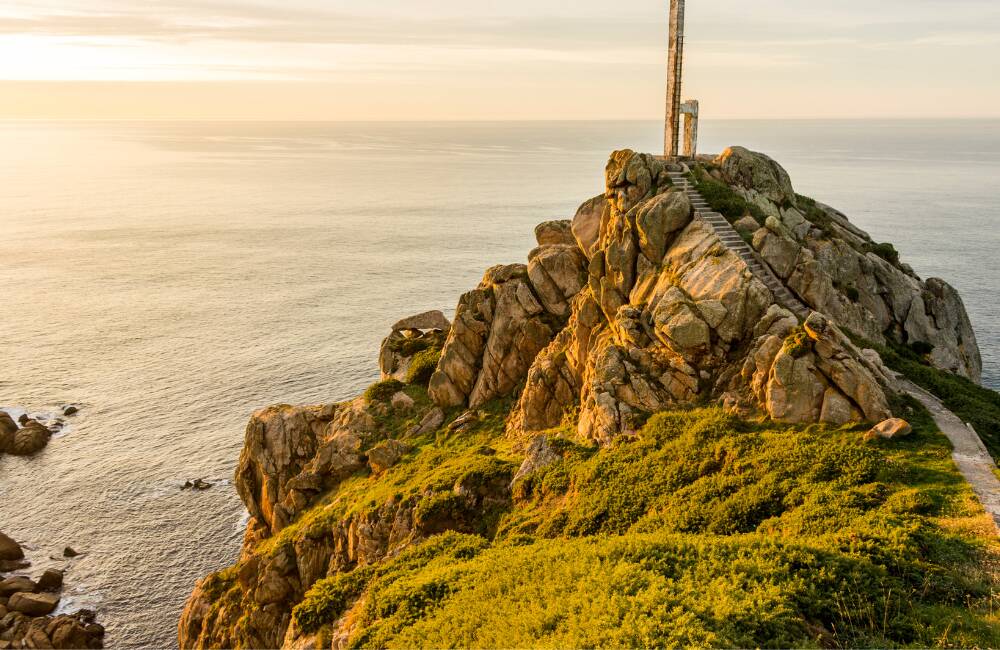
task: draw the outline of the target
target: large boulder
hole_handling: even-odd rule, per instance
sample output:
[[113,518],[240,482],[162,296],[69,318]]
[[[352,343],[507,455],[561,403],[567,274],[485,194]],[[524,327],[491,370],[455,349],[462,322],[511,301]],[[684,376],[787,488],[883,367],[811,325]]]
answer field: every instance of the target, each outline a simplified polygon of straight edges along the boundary
[[547,221],[540,224],[535,228],[535,235],[537,243],[541,246],[547,246],[551,245],[558,246],[564,245],[575,246],[576,242],[572,229],[572,222],[569,220],[557,220],[553,221]]
[[13,444],[15,435],[18,429],[18,425],[8,413],[4,411],[0,411],[0,454],[6,452]]
[[39,586],[29,578],[22,576],[11,576],[0,581],[0,597],[9,597],[18,592],[31,593],[39,591]]
[[13,441],[7,451],[13,455],[26,456],[35,454],[45,448],[51,438],[52,434],[50,430],[40,423],[34,420],[28,420],[24,426],[18,430],[14,437]]
[[0,532],[0,561],[16,561],[24,558],[24,554],[19,544],[2,532]]
[[734,146],[725,150],[715,161],[720,167],[723,179],[729,184],[753,191],[779,206],[795,202],[796,197],[789,175],[780,164],[764,154],[751,151],[743,147]]
[[32,617],[44,616],[53,612],[56,608],[60,600],[59,596],[53,594],[43,593],[37,593],[19,592],[10,596],[8,607],[13,611],[19,612]]
[[611,204],[603,194],[586,201],[580,206],[571,224],[571,230],[580,249],[588,259],[592,257],[599,243],[601,231],[601,225],[610,215]]
[[421,313],[401,320],[395,323],[392,327],[392,331],[417,330],[432,330],[436,329],[446,331],[450,328],[450,323],[441,311],[436,310]]

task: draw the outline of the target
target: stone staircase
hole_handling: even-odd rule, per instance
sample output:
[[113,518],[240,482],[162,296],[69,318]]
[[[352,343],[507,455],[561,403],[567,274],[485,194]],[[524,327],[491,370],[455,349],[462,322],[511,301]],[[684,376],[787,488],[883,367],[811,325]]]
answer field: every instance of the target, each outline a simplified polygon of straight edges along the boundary
[[805,320],[812,311],[796,296],[787,287],[726,219],[722,214],[712,211],[708,203],[685,176],[683,172],[668,172],[674,185],[684,190],[692,203],[696,216],[712,226],[722,242],[745,262],[753,274],[765,284],[780,304],[791,311],[801,320]]

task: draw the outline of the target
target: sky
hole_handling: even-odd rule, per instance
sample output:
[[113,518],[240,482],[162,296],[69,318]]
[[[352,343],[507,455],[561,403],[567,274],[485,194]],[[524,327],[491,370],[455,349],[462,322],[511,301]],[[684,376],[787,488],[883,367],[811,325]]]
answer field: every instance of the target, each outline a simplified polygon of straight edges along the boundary
[[[668,0],[215,0],[0,0],[0,118],[330,120],[660,119],[664,106]],[[875,118],[1000,117],[1000,2],[996,0],[688,0],[684,96],[700,99],[704,118]]]

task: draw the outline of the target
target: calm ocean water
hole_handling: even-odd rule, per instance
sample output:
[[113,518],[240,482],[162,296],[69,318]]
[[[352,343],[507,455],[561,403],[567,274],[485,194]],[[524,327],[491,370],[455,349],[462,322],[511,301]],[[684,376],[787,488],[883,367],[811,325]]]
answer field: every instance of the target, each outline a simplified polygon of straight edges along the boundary
[[[656,151],[662,138],[656,123],[408,124],[74,123],[0,123],[0,407],[46,413],[69,401],[83,406],[67,431],[35,459],[0,459],[0,529],[27,543],[36,566],[68,566],[68,606],[95,606],[113,647],[173,646],[178,612],[197,578],[236,559],[245,515],[230,482],[249,413],[272,403],[328,402],[352,396],[377,378],[377,347],[393,320],[429,308],[452,310],[460,293],[473,287],[490,264],[523,260],[533,244],[532,226],[545,219],[571,217],[579,203],[601,191],[604,161],[615,147]],[[704,151],[738,143],[767,152],[788,167],[797,190],[840,208],[877,239],[893,241],[921,276],[940,275],[960,288],[978,330],[989,386],[1000,387],[1000,322],[995,294],[1000,270],[1000,121],[936,122],[703,122]],[[181,492],[184,481],[200,477],[225,481],[204,493]],[[85,554],[70,563],[47,559],[68,544]]]

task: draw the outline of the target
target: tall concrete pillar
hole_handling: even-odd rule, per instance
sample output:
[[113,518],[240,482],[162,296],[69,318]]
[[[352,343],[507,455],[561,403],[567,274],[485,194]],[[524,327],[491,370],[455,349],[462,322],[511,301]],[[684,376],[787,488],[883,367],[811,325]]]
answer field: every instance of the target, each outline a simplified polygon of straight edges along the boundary
[[680,131],[683,61],[685,0],[670,0],[668,72],[666,106],[665,156],[674,157],[678,155]]

